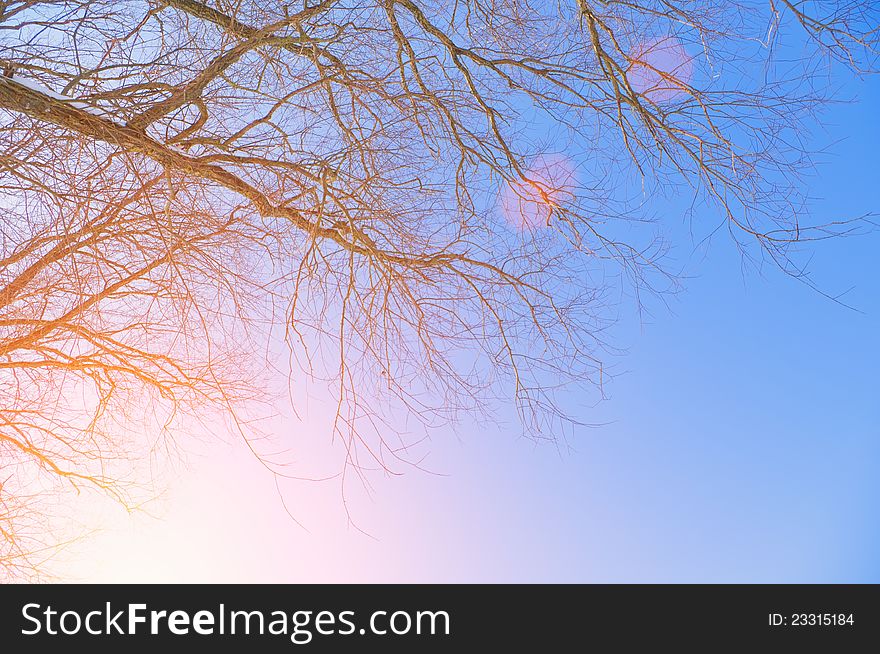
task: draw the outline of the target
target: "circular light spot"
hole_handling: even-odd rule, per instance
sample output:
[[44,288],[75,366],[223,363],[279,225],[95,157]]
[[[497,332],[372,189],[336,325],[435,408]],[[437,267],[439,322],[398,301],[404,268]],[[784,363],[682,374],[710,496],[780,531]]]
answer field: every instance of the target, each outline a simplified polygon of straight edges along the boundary
[[569,158],[559,155],[542,155],[535,158],[531,163],[522,179],[506,184],[501,194],[500,202],[502,213],[512,226],[521,230],[525,229],[534,230],[548,225],[554,213],[567,203],[574,199],[577,183],[575,167]]
[[643,42],[637,45],[631,57],[627,77],[630,83],[635,90],[654,102],[667,102],[687,93],[686,86],[690,83],[693,73],[693,59],[686,51],[680,40],[671,36],[668,36]]

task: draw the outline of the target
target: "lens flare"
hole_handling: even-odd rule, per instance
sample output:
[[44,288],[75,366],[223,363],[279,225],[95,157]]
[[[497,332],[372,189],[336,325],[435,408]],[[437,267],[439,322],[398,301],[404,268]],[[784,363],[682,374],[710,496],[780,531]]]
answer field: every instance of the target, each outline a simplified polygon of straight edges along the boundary
[[637,45],[630,60],[631,64],[627,74],[628,81],[636,91],[654,102],[668,102],[678,99],[687,93],[687,86],[693,77],[693,59],[687,52],[680,40],[671,36],[645,41]]
[[571,159],[560,155],[543,155],[535,158],[527,170],[523,178],[515,182],[506,184],[501,195],[500,202],[502,213],[511,225],[520,230],[533,230],[548,226],[554,214],[574,199],[577,183],[575,167]]

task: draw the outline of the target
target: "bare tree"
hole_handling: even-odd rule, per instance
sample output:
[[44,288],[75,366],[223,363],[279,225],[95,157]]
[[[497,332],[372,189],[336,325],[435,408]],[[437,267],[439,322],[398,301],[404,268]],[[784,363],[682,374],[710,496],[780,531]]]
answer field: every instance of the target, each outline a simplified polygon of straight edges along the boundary
[[188,416],[218,405],[232,417],[258,393],[259,345],[280,329],[305,373],[333,385],[337,406],[336,432],[346,443],[345,471],[406,461],[406,443],[391,438],[381,422],[401,410],[430,428],[491,406],[498,397],[513,398],[529,433],[551,435],[566,416],[557,403],[558,388],[602,384],[606,294],[621,286],[662,291],[674,281],[663,268],[663,248],[648,198],[663,190],[691,194],[703,214],[727,227],[748,256],[769,258],[791,274],[802,276],[791,249],[803,241],[849,232],[855,224],[802,225],[804,196],[797,175],[809,162],[802,127],[824,98],[822,76],[829,67],[870,68],[877,38],[878,5],[867,1],[796,2],[455,0],[306,0],[288,3],[242,0],[3,0],[0,11],[0,561],[12,575],[28,570],[46,539],[34,501],[65,488],[97,487],[127,502],[135,466]]

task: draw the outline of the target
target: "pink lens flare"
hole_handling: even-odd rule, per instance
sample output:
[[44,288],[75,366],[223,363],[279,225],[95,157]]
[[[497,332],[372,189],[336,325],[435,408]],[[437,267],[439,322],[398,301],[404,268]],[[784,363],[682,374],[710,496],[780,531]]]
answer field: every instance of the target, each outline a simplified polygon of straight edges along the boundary
[[574,199],[577,185],[577,177],[575,167],[571,159],[562,155],[541,155],[534,158],[522,179],[506,184],[501,193],[500,204],[502,213],[511,225],[520,230],[534,230],[548,225],[554,213]]
[[668,102],[679,98],[687,93],[686,87],[691,81],[693,74],[693,58],[687,52],[680,40],[672,36],[668,36],[641,42],[636,46],[631,57],[627,78],[634,89],[654,102]]

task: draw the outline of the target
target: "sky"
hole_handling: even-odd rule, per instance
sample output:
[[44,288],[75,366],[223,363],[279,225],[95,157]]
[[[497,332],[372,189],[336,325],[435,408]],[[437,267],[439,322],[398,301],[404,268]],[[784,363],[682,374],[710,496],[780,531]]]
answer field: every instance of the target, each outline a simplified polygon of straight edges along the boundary
[[[64,579],[86,581],[381,582],[880,582],[880,529],[876,501],[880,493],[880,419],[877,374],[880,363],[880,275],[877,270],[880,233],[817,244],[810,267],[818,287],[832,295],[847,291],[842,305],[770,267],[758,271],[744,267],[737,251],[723,235],[699,249],[672,219],[678,246],[673,255],[688,273],[683,290],[643,318],[624,321],[617,333],[627,352],[614,362],[619,373],[609,386],[607,402],[574,407],[577,417],[602,426],[577,428],[561,447],[522,439],[503,410],[494,424],[463,424],[457,432],[433,434],[426,471],[411,470],[395,478],[376,477],[370,497],[361,494],[349,503],[350,524],[337,483],[284,482],[281,489],[240,442],[225,438],[192,447],[188,460],[169,473],[164,495],[133,516],[108,503],[95,510],[97,531],[65,548],[51,564]],[[815,142],[830,145],[810,185],[815,215],[835,219],[879,209],[877,153],[880,149],[880,78],[849,83],[840,94],[855,99],[826,111]],[[275,425],[307,447],[322,447],[328,436],[290,418]]]

